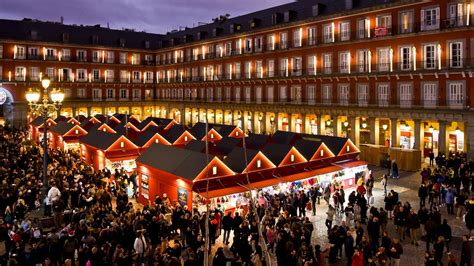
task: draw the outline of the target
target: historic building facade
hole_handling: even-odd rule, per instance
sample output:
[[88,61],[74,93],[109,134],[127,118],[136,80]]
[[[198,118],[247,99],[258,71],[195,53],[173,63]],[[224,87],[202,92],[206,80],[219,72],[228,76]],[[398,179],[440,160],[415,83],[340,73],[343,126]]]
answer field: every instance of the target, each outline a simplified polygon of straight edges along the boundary
[[114,30],[98,27],[77,26],[31,21],[0,21],[0,27],[10,26],[13,32],[0,33],[0,78],[7,101],[4,116],[13,115],[13,121],[26,121],[27,107],[23,98],[27,87],[38,86],[42,74],[54,79],[53,84],[66,90],[66,100],[61,111],[63,115],[131,113],[143,118],[149,116],[173,118],[187,126],[205,120],[215,123],[233,124],[256,133],[269,133],[281,130],[328,135],[349,136],[356,144],[367,143],[419,149],[426,155],[430,152],[467,151],[474,154],[474,116],[470,110],[473,99],[474,34],[471,1],[319,1],[302,0],[235,18],[217,17],[212,23],[163,35]]

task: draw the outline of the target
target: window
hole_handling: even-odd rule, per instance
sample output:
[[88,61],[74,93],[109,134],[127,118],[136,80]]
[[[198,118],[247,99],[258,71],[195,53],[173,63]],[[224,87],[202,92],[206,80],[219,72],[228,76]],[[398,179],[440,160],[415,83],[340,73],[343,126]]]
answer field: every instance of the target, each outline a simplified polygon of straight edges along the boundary
[[257,60],[255,65],[256,77],[259,78],[263,78],[263,65],[262,60]]
[[424,68],[427,69],[434,69],[436,66],[436,45],[432,44],[428,44],[430,45],[424,45],[423,49],[424,63]]
[[411,83],[403,83],[399,85],[399,96],[400,106],[403,107],[411,107],[412,103],[413,95],[413,87]]
[[389,84],[378,84],[377,87],[377,91],[378,103],[379,107],[388,107],[389,103]]
[[241,77],[241,66],[240,62],[236,62],[234,67],[234,71],[235,77],[236,79],[240,79]]
[[235,100],[236,102],[240,102],[241,94],[241,88],[239,87],[235,87],[234,90],[234,94]]
[[371,71],[371,57],[370,50],[366,49],[364,50],[358,50],[357,53],[357,66],[358,72],[363,73],[370,73]]
[[[447,27],[463,26],[464,12],[464,5],[461,3],[455,3],[449,5],[449,13],[448,15],[449,19],[447,22]],[[466,26],[468,25],[466,21]]]
[[93,89],[92,92],[92,97],[93,101],[100,101],[102,97],[102,90],[100,89]]
[[244,42],[244,52],[247,53],[251,53],[252,51],[252,39],[250,38],[246,38]]
[[376,17],[375,33],[375,37],[381,37],[389,35],[391,35],[391,28],[392,26],[391,15],[380,15]]
[[249,103],[251,102],[252,92],[251,94],[252,90],[251,90],[252,88],[248,86],[246,87],[244,87],[244,91],[245,95],[244,93],[245,100],[248,104]]
[[127,82],[128,82],[128,76],[129,76],[128,74],[129,72],[125,70],[121,70],[120,73],[120,82],[124,83]]
[[268,35],[267,38],[267,50],[270,51],[274,51],[275,49],[275,36],[273,33],[272,35]]
[[330,43],[334,42],[334,23],[332,23],[323,26],[323,39],[324,43]]
[[300,29],[294,30],[293,33],[293,47],[301,47],[302,45],[302,36],[303,30],[301,27]]
[[255,99],[257,103],[261,103],[262,101],[262,87],[258,86],[259,87],[255,87]]
[[80,88],[78,89],[77,90],[77,97],[80,98],[86,98],[87,94],[86,96],[86,89],[84,88]]
[[368,84],[358,84],[357,93],[358,102],[359,106],[367,106],[369,101],[369,88]]
[[370,30],[371,32],[370,25],[370,20],[369,18],[366,18],[358,20],[358,38],[361,39],[370,38]]
[[18,81],[26,81],[26,68],[24,67],[15,67],[15,80]]
[[463,43],[461,42],[452,42],[450,43],[449,44],[449,55],[450,67],[455,68],[459,68],[463,66],[463,58],[462,51]]
[[226,72],[226,78],[227,80],[231,80],[232,78],[232,63],[227,63],[225,68]]
[[274,77],[275,67],[275,61],[273,59],[269,59],[267,62],[267,77],[272,78]]
[[316,45],[317,41],[317,34],[316,27],[309,27],[307,30],[307,44],[310,46],[312,46]]
[[132,98],[135,100],[137,100],[141,98],[141,89],[133,89],[132,94]]
[[46,48],[45,59],[48,60],[55,60],[56,58],[56,49],[50,48]]
[[330,104],[332,101],[332,85],[328,84],[323,84],[321,88],[321,95],[322,103],[325,104]]
[[237,39],[235,43],[236,49],[236,54],[238,55],[242,54],[242,39],[238,39],[238,41]]
[[245,63],[244,68],[245,68],[244,71],[245,78],[250,79],[252,78],[252,63],[253,62],[249,61]]
[[62,49],[61,54],[62,52],[62,59],[60,60],[66,61],[70,61],[71,57],[71,50],[69,49]]
[[412,68],[412,47],[401,47],[400,50],[400,57],[399,55],[400,61],[400,69],[403,70],[411,70]]
[[105,76],[105,81],[108,82],[114,82],[114,76],[115,78],[114,71],[115,70],[108,69],[106,71],[105,69],[105,74],[107,74],[103,76]]
[[100,71],[97,69],[93,69],[92,72],[92,77],[93,81],[100,81]]
[[100,51],[92,51],[92,62],[96,62],[96,63],[100,61]]
[[437,103],[438,95],[438,84],[436,83],[424,83],[422,89],[423,87],[423,92],[422,90],[423,96],[423,103],[424,107],[436,107]]
[[339,22],[339,27],[340,41],[346,41],[350,40],[350,23],[348,22],[341,22],[340,24]]
[[39,58],[39,48],[37,47],[29,47],[28,50],[28,58],[34,60],[38,60]]
[[132,53],[131,64],[134,65],[139,65],[140,63],[141,58],[139,53],[134,53],[133,55]]
[[224,97],[226,101],[230,101],[231,99],[232,92],[231,87],[225,87],[224,90]]
[[109,63],[114,63],[115,61],[114,62],[115,58],[115,53],[112,51],[107,51],[106,54],[106,62]]
[[378,48],[377,53],[377,61],[378,71],[389,71],[390,69],[390,49],[388,48]]
[[315,103],[316,95],[315,96],[316,89],[315,85],[308,85],[307,88],[307,100],[309,104],[313,104]]
[[121,100],[125,100],[128,99],[128,89],[120,89],[120,98]]
[[350,52],[340,52],[339,55],[339,69],[340,73],[349,73],[350,75]]
[[402,11],[404,12],[400,12],[399,18],[400,22],[400,33],[404,34],[405,33],[409,33],[413,32],[413,12],[411,11]]
[[293,57],[292,60],[292,76],[301,76],[302,74],[302,57]]
[[427,30],[434,30],[439,29],[440,13],[440,9],[441,8],[437,7],[436,8],[432,8],[422,9],[421,12],[421,29],[422,31]]
[[0,59],[4,58],[3,57],[3,45],[0,45]]
[[326,74],[331,74],[332,72],[332,54],[330,53],[327,53],[323,54],[323,73]]
[[148,83],[153,83],[153,72],[150,71],[146,71],[145,74],[145,82]]
[[279,89],[279,101],[282,102],[286,102],[288,98],[287,87],[285,86],[280,86]]
[[15,45],[14,48],[14,59],[25,59],[26,57],[26,50],[25,46],[21,46]]
[[274,99],[274,87],[272,86],[268,86],[267,89],[267,96],[266,94],[267,102],[269,103],[273,103]]
[[106,99],[109,100],[115,100],[115,89],[107,89],[106,92]]
[[292,102],[297,103],[301,103],[302,97],[302,90],[301,86],[291,86],[290,89],[290,98]]
[[261,52],[263,48],[263,37],[259,36],[261,37],[256,37],[255,40],[255,51],[257,52]]
[[280,77],[288,77],[288,59],[286,58],[284,58],[280,60]]
[[280,34],[280,41],[279,43],[280,49],[287,49],[288,47],[288,34],[287,32],[283,32],[281,33]]
[[47,67],[46,70],[46,76],[50,78],[51,80],[55,80],[54,79],[56,75],[56,69],[53,67]]
[[85,50],[77,50],[76,53],[76,57],[78,58],[76,58],[78,62],[86,62],[87,60],[87,51]]
[[4,67],[0,66],[0,81],[4,80],[3,79],[3,68]]
[[316,75],[317,71],[316,70],[317,63],[317,59],[316,55],[311,55],[307,57],[307,74],[310,75]]
[[192,56],[193,54],[193,60],[196,61],[199,59],[199,48],[195,48],[191,51],[193,51]]
[[338,89],[338,93],[339,103],[342,105],[348,105],[349,101],[350,93],[349,88],[349,84],[339,84]]
[[85,69],[77,69],[76,72],[76,77],[77,81],[87,81],[87,70]]
[[464,82],[459,82],[455,81],[453,82],[449,82],[448,85],[448,105],[451,107],[457,108],[458,107],[462,107],[464,104],[464,97],[465,93],[464,88]]
[[141,72],[139,71],[133,71],[132,77],[133,81],[133,82],[137,83],[135,82],[140,82],[141,78]]
[[227,56],[231,56],[232,54],[232,42],[227,42],[225,45],[225,55]]
[[29,70],[29,77],[30,81],[39,81],[39,67],[30,67]]

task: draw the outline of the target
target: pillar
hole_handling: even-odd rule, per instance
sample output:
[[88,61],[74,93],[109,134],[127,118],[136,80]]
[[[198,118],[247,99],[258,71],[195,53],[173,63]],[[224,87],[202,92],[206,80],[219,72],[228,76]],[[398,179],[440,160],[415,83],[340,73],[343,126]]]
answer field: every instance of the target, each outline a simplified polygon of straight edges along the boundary
[[351,128],[350,134],[350,138],[353,143],[357,146],[361,145],[360,144],[360,122],[359,117],[350,117],[350,120],[349,120]]
[[369,118],[370,134],[370,143],[372,144],[379,145],[380,131],[379,119],[377,118]]
[[342,127],[341,118],[338,116],[336,116],[334,120],[334,124],[335,123],[333,126],[334,130],[334,136],[339,137],[342,133]]
[[185,122],[186,118],[185,113],[185,109],[183,108],[184,109],[180,109],[180,121],[183,126],[187,124]]
[[304,134],[309,133],[306,131],[307,125],[307,121],[306,114],[304,113],[302,114],[301,115],[301,133]]
[[446,155],[446,133],[446,126],[447,122],[445,121],[439,121],[439,127],[438,146],[438,154],[444,154]]
[[399,130],[398,126],[398,122],[397,118],[391,118],[390,121],[391,121],[390,125],[391,131],[391,147],[399,147],[399,133],[398,135]]
[[87,116],[90,117],[91,115],[91,110],[92,108],[91,107],[87,107]]
[[468,158],[474,158],[474,123],[471,122],[469,118],[467,123],[466,121],[465,124],[465,133],[464,131],[465,142],[467,145]]
[[317,129],[318,131],[318,135],[325,135],[326,131],[325,130],[325,125],[324,116],[322,115],[317,116],[319,125]]
[[274,132],[271,133],[274,133],[280,129],[280,122],[279,113],[275,113],[275,118],[274,123],[275,125]]
[[289,114],[288,115],[288,131],[291,132],[295,132],[295,121],[296,123],[295,115],[291,113]]
[[417,150],[421,150],[423,153],[423,150],[421,146],[421,119],[414,119],[414,142],[413,149]]

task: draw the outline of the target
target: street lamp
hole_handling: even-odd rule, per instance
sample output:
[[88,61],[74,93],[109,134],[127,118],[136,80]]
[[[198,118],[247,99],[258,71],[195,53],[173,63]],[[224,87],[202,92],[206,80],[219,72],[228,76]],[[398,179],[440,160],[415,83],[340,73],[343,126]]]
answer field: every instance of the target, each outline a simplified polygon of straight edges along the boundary
[[[26,98],[32,111],[40,114],[43,118],[44,135],[43,140],[43,192],[46,197],[48,187],[47,168],[47,126],[46,122],[49,114],[52,114],[60,109],[61,104],[64,99],[64,93],[59,89],[54,88],[49,94],[48,88],[52,82],[46,77],[41,80],[41,84],[43,88],[42,102],[39,101],[41,96],[39,91],[35,89],[30,88],[26,94]],[[49,99],[50,96],[51,102]]]

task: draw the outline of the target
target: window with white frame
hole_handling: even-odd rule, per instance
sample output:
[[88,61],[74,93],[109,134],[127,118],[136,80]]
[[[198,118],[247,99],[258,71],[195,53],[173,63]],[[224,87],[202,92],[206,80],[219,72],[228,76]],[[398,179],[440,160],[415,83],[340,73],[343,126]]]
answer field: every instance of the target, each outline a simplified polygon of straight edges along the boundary
[[273,59],[269,59],[267,62],[267,77],[272,78],[274,77],[275,71],[275,61]]
[[105,75],[107,82],[114,82],[114,70],[110,69],[107,69],[106,71],[106,75]]
[[232,92],[231,87],[225,87],[224,90],[224,97],[226,101],[230,101],[231,99]]
[[409,107],[412,105],[413,95],[413,87],[412,83],[403,83],[399,84],[399,98],[400,106],[403,107]]
[[316,86],[314,85],[308,85],[306,88],[307,95],[307,99],[308,103],[313,104],[315,103],[316,95]]
[[377,93],[378,105],[381,107],[387,107],[389,104],[390,89],[389,84],[378,84],[377,87]]
[[359,106],[367,106],[369,101],[369,85],[367,84],[358,84],[357,89],[357,94],[358,102]]
[[146,99],[148,100],[153,98],[153,90],[151,89],[145,89],[145,99]]
[[111,88],[107,89],[106,90],[106,100],[115,100],[115,89],[109,89]]
[[302,57],[292,57],[292,76],[301,76],[302,74]]
[[199,48],[193,48],[192,53],[194,62],[195,61],[199,60]]
[[247,53],[251,53],[252,51],[252,46],[253,48],[252,42],[253,44],[252,38],[246,38],[244,42],[244,52]]
[[332,72],[332,53],[325,53],[322,55],[323,63],[323,73],[326,74],[331,74]]
[[449,55],[450,67],[455,68],[459,68],[463,66],[463,42],[459,41],[454,41],[456,42],[450,42],[449,45]]
[[148,83],[153,83],[153,72],[150,71],[146,71],[145,74],[145,82]]
[[131,64],[135,65],[139,65],[140,63],[141,57],[139,53],[133,53],[132,56],[131,61],[132,59]]
[[358,21],[358,38],[361,39],[370,38],[370,18],[363,18],[359,20]]
[[120,64],[125,64],[129,63],[126,61],[128,61],[127,58],[127,56],[128,58],[127,53],[121,52],[119,56],[121,57],[119,58]]
[[232,63],[227,63],[225,67],[226,74],[225,75],[227,80],[231,80],[232,78],[233,71],[232,70]]
[[140,82],[141,80],[141,72],[139,71],[133,71],[132,74],[132,81],[136,83],[136,82]]
[[302,87],[298,85],[294,86],[291,86],[290,89],[290,98],[292,102],[297,103],[301,103],[302,99]]
[[254,38],[255,46],[255,51],[258,52],[262,52],[263,48],[263,37],[261,36]]
[[326,43],[330,43],[334,42],[334,23],[330,23],[332,24],[327,24],[323,26],[323,42]]
[[307,42],[308,46],[312,46],[316,45],[317,41],[317,31],[316,27],[309,27],[307,30]]
[[275,49],[275,45],[276,41],[275,38],[275,34],[270,34],[272,35],[267,35],[267,45],[266,49],[269,51],[274,51]]
[[141,89],[133,89],[132,94],[132,98],[135,100],[141,99]]
[[403,70],[411,70],[412,68],[412,56],[413,58],[412,51],[412,47],[410,46],[400,47],[400,56],[399,54],[400,62],[400,69]]
[[93,89],[92,92],[92,97],[93,101],[98,101],[102,99],[102,89]]
[[234,97],[236,102],[240,102],[241,96],[241,88],[239,87],[235,87],[234,90]]
[[339,84],[338,87],[338,95],[339,103],[342,105],[348,105],[349,101],[350,93],[349,84]]
[[25,59],[26,57],[26,50],[25,46],[14,45],[14,59]]
[[92,72],[92,77],[93,81],[100,81],[100,70],[98,69],[93,69]]
[[111,51],[106,51],[106,62],[109,63],[115,63],[115,52]]
[[370,58],[370,51],[369,49],[365,49],[363,50],[358,50],[357,53],[357,66],[358,72],[362,73],[366,73],[370,72],[370,63],[371,65]]
[[457,108],[458,107],[462,107],[464,104],[465,98],[465,83],[462,81],[452,81],[448,82],[448,92],[447,90],[448,96],[448,105],[451,107]]
[[62,49],[62,59],[60,60],[66,61],[70,61],[71,57],[71,50],[69,49]]
[[127,82],[128,82],[128,74],[129,72],[125,70],[121,70],[120,73],[120,82],[124,83]]
[[56,68],[52,67],[47,67],[46,70],[46,76],[52,80],[54,80],[56,76]]
[[87,97],[86,90],[85,88],[78,88],[77,91],[77,97],[80,98],[85,98]]
[[225,47],[225,55],[227,56],[231,56],[232,54],[232,42],[226,42]]
[[266,89],[266,98],[268,103],[273,103],[274,99],[274,87],[272,86],[268,86]]
[[440,8],[438,7],[434,7],[430,8],[426,8],[421,10],[421,22],[420,20],[421,25],[421,29],[422,31],[427,30],[434,30],[439,29],[440,21]]
[[350,22],[340,22],[339,25],[339,29],[340,41],[346,41],[350,40]]
[[280,86],[279,89],[279,101],[282,102],[286,102],[288,98],[287,86]]
[[15,67],[15,80],[18,81],[25,81],[26,79],[26,68],[21,66],[17,66],[19,67]]
[[263,78],[263,65],[262,60],[257,60],[255,64],[256,79],[257,78]]
[[339,55],[339,69],[340,73],[350,73],[350,52],[346,51],[344,52],[340,52]]
[[389,71],[390,69],[390,48],[378,48],[377,51],[377,61],[378,71]]
[[309,55],[307,58],[307,74],[310,75],[316,75],[317,71],[316,72],[317,60],[317,56],[315,55]]
[[32,81],[39,81],[39,67],[30,67],[29,70],[29,79]]
[[281,32],[279,35],[280,39],[279,41],[279,45],[280,49],[287,49],[288,47],[288,33],[286,32]]
[[464,15],[464,4],[462,3],[454,3],[449,5],[448,12],[448,18],[449,16],[448,25],[446,26],[450,27],[463,26],[464,24],[464,18],[466,18],[466,25],[468,25],[467,20],[468,17]]
[[438,83],[432,82],[427,82],[423,84],[422,89],[423,105],[426,107],[436,107],[437,103],[438,95]]
[[427,44],[423,46],[424,67],[426,69],[434,69],[436,66],[436,61],[437,63],[436,56],[436,49],[437,45],[435,44]]
[[288,77],[288,58],[282,58],[280,61],[280,77]]
[[120,100],[126,100],[130,97],[128,96],[129,92],[128,89],[120,89]]
[[257,86],[256,88],[255,86],[255,99],[257,103],[261,103],[262,101],[262,88],[261,86]]
[[323,84],[321,87],[321,95],[322,103],[327,104],[331,103],[332,101],[332,85],[330,84]]
[[252,90],[250,86],[246,86],[245,88],[244,86],[244,94],[245,100],[247,103],[251,102],[252,96]]
[[241,64],[240,62],[236,62],[234,65],[234,74],[236,79],[240,79],[241,77]]
[[244,72],[245,78],[250,79],[252,78],[252,61],[249,61],[245,63],[244,68]]
[[92,52],[92,62],[96,62],[94,63],[100,62],[100,53],[101,55],[100,51],[95,50],[93,51]]
[[206,91],[206,94],[207,98],[206,96],[207,101],[213,101],[214,99],[214,88],[210,87],[208,87]]
[[235,50],[237,55],[243,54],[242,53],[242,39],[239,39],[235,41]]
[[376,18],[375,33],[375,37],[382,37],[384,36],[391,35],[392,22],[392,18],[391,15],[387,14],[383,14],[385,15],[378,15]]
[[0,59],[4,58],[3,57],[3,45],[0,45]]
[[413,16],[413,11],[403,11],[399,13],[400,29],[400,33],[409,33],[413,32]]
[[39,48],[37,47],[28,47],[28,58],[31,59],[39,59]]
[[300,28],[293,31],[293,47],[301,47],[302,45],[302,37],[303,33],[302,28]]
[[221,101],[222,99],[222,89],[221,87],[217,87],[216,90],[216,99],[217,101]]
[[85,69],[77,69],[76,72],[76,80],[79,81],[87,81],[87,70]]

